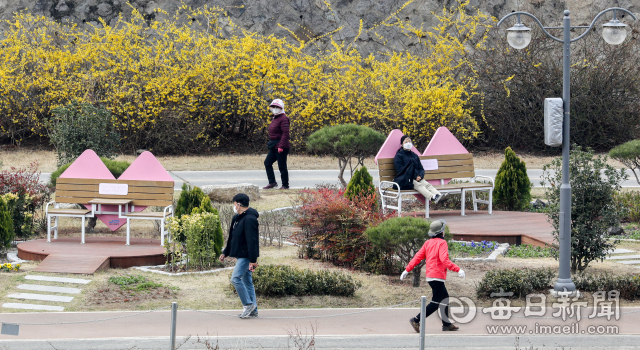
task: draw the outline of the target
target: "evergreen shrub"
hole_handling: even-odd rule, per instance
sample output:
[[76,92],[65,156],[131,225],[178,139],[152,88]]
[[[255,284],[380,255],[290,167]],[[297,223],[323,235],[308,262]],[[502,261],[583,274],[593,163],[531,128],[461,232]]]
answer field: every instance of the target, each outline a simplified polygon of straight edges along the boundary
[[505,148],[505,158],[495,178],[495,188],[493,194],[494,204],[499,207],[508,210],[522,210],[528,207],[531,200],[531,195],[530,193],[532,185],[527,174],[526,166],[525,162],[521,161],[510,147]]
[[640,276],[636,274],[612,275],[614,274],[577,274],[572,279],[578,290],[586,292],[596,292],[603,291],[607,293],[611,291],[617,291],[620,293],[620,297],[629,300],[633,300],[640,299]]
[[305,269],[300,269],[285,265],[259,265],[255,270],[253,274],[253,278],[256,294],[266,296],[296,296],[327,295],[349,297],[353,296],[357,290],[362,286],[361,282],[354,280],[352,276],[343,273],[324,270],[316,271]]
[[111,114],[107,109],[93,107],[90,103],[74,101],[66,105],[57,107],[51,110],[53,117],[48,124],[50,142],[56,149],[59,166],[71,162],[88,149],[94,150],[99,157],[114,158],[119,146],[119,134],[114,131]]
[[609,152],[610,157],[617,160],[622,163],[628,168],[630,169],[635,176],[637,182],[640,184],[640,140],[632,140],[616,147]]
[[[399,257],[401,262],[405,266],[412,260],[413,256],[417,253],[427,240],[432,238],[428,234],[430,228],[431,222],[421,218],[411,217],[397,217],[382,221],[379,225],[367,228],[365,232],[368,239],[376,246],[381,249],[388,249],[392,251]],[[420,270],[425,264],[424,260],[413,269],[413,287],[419,287],[421,278]],[[449,241],[452,237],[449,231],[449,227],[445,226],[445,240]]]
[[[352,158],[356,158],[359,165],[364,166],[364,159],[371,156],[375,155],[386,139],[382,133],[366,126],[354,124],[342,124],[344,125],[327,126],[311,134],[307,140],[307,151],[321,155],[328,155],[338,158],[340,172],[338,177],[343,187],[348,186],[343,177],[344,171],[347,165],[351,164]],[[354,175],[352,167],[352,176]]]
[[520,298],[532,293],[537,292],[545,291],[552,287],[552,283],[556,276],[556,272],[549,268],[535,268],[531,269],[525,268],[514,268],[510,269],[497,269],[488,271],[482,279],[476,286],[476,293],[479,298],[490,298],[492,293],[500,293],[502,289],[506,293],[513,293],[513,298]]
[[13,221],[11,211],[4,199],[0,195],[0,254],[7,250],[6,249],[10,248],[11,242],[13,241],[15,233],[14,234]]
[[354,173],[347,187],[344,196],[349,199],[353,200],[358,197],[363,196],[375,195],[375,187],[373,184],[373,179],[364,165],[354,172]]

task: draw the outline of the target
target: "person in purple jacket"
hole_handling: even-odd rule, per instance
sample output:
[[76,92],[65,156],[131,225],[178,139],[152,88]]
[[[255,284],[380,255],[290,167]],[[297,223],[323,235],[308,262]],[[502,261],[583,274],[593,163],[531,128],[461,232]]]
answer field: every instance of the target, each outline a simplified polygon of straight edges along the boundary
[[277,161],[279,170],[281,175],[282,185],[279,189],[289,189],[289,179],[287,167],[287,155],[289,154],[290,146],[289,139],[290,121],[285,113],[283,100],[275,99],[269,106],[270,111],[273,115],[272,120],[268,128],[269,141],[267,145],[269,152],[264,162],[269,184],[262,189],[269,189],[276,188],[277,184],[273,168],[273,163]]

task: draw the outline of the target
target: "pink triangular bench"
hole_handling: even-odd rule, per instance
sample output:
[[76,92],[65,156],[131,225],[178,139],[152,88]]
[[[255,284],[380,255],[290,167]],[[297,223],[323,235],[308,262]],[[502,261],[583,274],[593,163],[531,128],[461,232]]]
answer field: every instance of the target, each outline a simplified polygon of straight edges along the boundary
[[[424,179],[431,183],[435,188],[443,194],[461,193],[461,215],[465,217],[465,206],[466,194],[469,190],[472,194],[473,210],[477,211],[477,203],[488,204],[488,214],[492,215],[492,194],[494,187],[494,178],[476,175],[474,170],[473,157],[446,127],[440,127],[434,135],[428,146],[420,157],[421,160],[437,160],[431,163],[435,168],[430,170],[425,169]],[[397,190],[398,184],[392,181],[396,175],[396,170],[393,162],[393,158],[400,146],[400,138],[404,135],[401,131],[396,129],[391,132],[375,158],[378,165],[380,182],[379,189],[384,212],[390,209],[396,210],[399,217],[402,212],[402,197],[406,195],[413,195],[425,203],[425,217],[429,219],[429,207],[430,199],[424,197],[414,190]],[[449,182],[455,178],[470,178],[469,183],[450,184]],[[488,200],[479,199],[475,193],[479,191],[488,192]],[[480,178],[486,179],[488,183],[476,181]],[[389,200],[396,200],[398,205],[392,205]],[[419,154],[415,147],[412,152]]]

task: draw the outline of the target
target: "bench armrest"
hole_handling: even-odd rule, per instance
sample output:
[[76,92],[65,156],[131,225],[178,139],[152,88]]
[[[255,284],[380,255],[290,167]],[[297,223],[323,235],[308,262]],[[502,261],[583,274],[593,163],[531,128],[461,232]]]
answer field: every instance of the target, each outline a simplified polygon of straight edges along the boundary
[[55,201],[51,201],[47,203],[45,207],[45,215],[49,214],[48,213],[48,207],[51,205],[55,204]]
[[[388,198],[395,198],[395,199],[399,198],[400,194],[400,187],[397,183],[390,181],[382,181],[380,182],[379,191],[381,195],[382,196]],[[385,195],[386,190],[383,190],[383,184],[390,185],[395,185],[398,189],[394,196],[392,195]]]
[[174,206],[170,205],[166,207],[165,207],[163,211],[163,217],[166,217],[167,215],[167,211],[169,211],[172,215],[173,213],[173,207]]
[[494,179],[490,177],[486,176],[476,175],[474,178],[474,182],[476,178],[481,178],[489,180],[492,186],[492,188],[493,190],[495,186],[494,182]]

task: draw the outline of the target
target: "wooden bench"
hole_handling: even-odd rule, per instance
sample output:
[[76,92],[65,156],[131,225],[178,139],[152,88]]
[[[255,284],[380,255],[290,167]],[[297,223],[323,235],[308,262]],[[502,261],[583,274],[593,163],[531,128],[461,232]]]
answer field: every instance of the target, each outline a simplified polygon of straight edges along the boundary
[[[81,244],[85,243],[85,218],[92,218],[96,215],[105,214],[118,215],[119,218],[127,220],[127,228],[126,245],[130,245],[130,220],[159,220],[161,224],[161,245],[164,245],[165,233],[171,241],[169,230],[165,231],[166,219],[173,216],[173,205],[174,183],[170,181],[107,180],[99,179],[67,178],[58,178],[56,186],[55,201],[49,202],[46,207],[47,229],[47,242],[50,242],[51,229],[54,229],[54,240],[58,235],[58,217],[77,217],[82,218],[82,233]],[[126,194],[104,194],[110,191],[100,191],[100,184],[114,184],[126,189]],[[91,204],[91,209],[59,209],[59,203],[85,204]],[[163,212],[135,212],[135,206],[157,206],[164,207]],[[120,209],[116,212],[107,212],[102,210],[102,205],[116,205]],[[51,226],[51,217],[55,217],[55,225]],[[54,205],[52,209],[48,209],[50,205]]]
[[[488,204],[488,213],[492,215],[492,194],[494,187],[494,182],[493,178],[482,176],[477,176],[474,171],[473,158],[472,154],[467,153],[463,154],[444,155],[426,156],[420,156],[420,160],[437,159],[437,170],[425,170],[424,180],[439,180],[441,185],[434,185],[435,188],[443,194],[457,193],[461,193],[461,215],[465,217],[465,200],[467,191],[471,191],[472,193],[474,211],[477,211],[477,203]],[[402,197],[406,195],[415,195],[420,193],[415,190],[406,190],[398,191],[399,187],[397,183],[392,182],[396,175],[396,171],[393,158],[379,158],[378,163],[380,182],[379,190],[381,197],[383,209],[386,213],[387,208],[396,210],[400,217],[402,209]],[[458,178],[471,178],[470,183],[448,184],[444,183],[445,179],[455,179]],[[476,191],[488,191],[489,200],[481,200],[476,197]],[[425,217],[429,218],[429,208],[430,198],[426,198],[425,205]],[[389,199],[397,199],[397,205],[393,206],[388,204]],[[476,182],[478,178],[488,179],[489,183]]]

